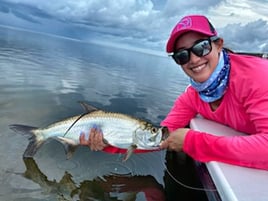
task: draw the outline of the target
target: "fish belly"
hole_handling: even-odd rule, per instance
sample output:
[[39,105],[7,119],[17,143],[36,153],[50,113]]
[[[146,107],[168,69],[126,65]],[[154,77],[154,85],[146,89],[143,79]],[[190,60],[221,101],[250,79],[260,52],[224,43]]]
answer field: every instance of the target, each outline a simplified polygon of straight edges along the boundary
[[79,137],[81,132],[84,132],[88,136],[90,129],[97,126],[102,132],[104,138],[110,145],[125,149],[129,148],[133,142],[133,134],[139,126],[136,121],[129,121],[124,119],[114,118],[102,117],[96,118],[82,118],[77,121],[74,125],[72,125],[78,117],[74,117],[67,120],[50,125],[48,128],[42,130],[42,134],[46,138],[54,138],[61,137],[68,138],[74,141],[75,144],[79,144]]

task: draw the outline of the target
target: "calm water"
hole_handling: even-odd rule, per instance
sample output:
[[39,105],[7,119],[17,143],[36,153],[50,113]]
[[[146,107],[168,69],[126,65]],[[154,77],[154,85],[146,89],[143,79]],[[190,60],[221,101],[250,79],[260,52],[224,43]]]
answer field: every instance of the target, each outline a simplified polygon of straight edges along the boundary
[[83,113],[82,109],[76,101],[86,101],[91,104],[102,109],[125,113],[149,120],[158,125],[169,110],[174,100],[184,89],[188,82],[180,70],[169,58],[108,47],[37,34],[3,28],[0,27],[0,90],[1,94],[0,101],[0,138],[0,201],[21,200],[145,200],[160,200],[161,196],[170,197],[176,197],[176,200],[180,200],[174,189],[167,192],[167,187],[179,185],[175,183],[167,183],[165,168],[165,151],[134,155],[125,163],[120,162],[123,156],[118,154],[114,155],[101,152],[92,152],[86,147],[80,147],[75,153],[72,159],[66,160],[63,148],[58,142],[52,141],[47,142],[38,152],[33,159],[22,160],[22,155],[28,143],[27,138],[8,129],[9,124],[17,123],[41,127],[63,118]]

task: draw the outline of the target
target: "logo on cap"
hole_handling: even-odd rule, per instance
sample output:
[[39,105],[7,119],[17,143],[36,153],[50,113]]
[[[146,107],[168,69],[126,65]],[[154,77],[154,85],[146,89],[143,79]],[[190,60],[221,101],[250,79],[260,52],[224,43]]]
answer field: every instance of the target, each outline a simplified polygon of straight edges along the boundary
[[192,26],[192,21],[190,17],[186,17],[184,18],[178,23],[176,27],[176,31],[177,31],[188,28]]

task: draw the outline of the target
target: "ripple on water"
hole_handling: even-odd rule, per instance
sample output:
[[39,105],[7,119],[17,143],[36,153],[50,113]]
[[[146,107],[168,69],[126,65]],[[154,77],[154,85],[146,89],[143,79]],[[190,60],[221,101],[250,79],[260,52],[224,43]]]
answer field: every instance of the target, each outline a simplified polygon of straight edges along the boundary
[[105,161],[101,163],[97,169],[95,169],[95,174],[101,177],[101,176],[108,175],[114,175],[127,176],[131,176],[135,175],[135,165],[134,161],[130,160],[129,160],[125,162],[121,161]]
[[57,167],[62,170],[72,170],[79,167],[81,165],[76,161],[72,160],[68,160],[64,159],[66,160],[61,160],[57,161]]

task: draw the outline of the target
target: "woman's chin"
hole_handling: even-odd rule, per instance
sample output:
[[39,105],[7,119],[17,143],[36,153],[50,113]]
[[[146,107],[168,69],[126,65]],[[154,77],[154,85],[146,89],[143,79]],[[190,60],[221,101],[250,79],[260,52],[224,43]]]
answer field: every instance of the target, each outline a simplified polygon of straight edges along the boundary
[[202,83],[206,81],[209,77],[209,75],[200,74],[198,75],[191,76],[191,77],[195,82]]

